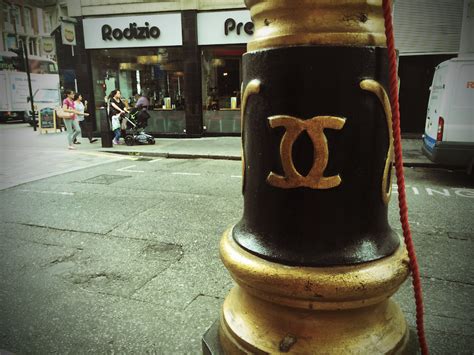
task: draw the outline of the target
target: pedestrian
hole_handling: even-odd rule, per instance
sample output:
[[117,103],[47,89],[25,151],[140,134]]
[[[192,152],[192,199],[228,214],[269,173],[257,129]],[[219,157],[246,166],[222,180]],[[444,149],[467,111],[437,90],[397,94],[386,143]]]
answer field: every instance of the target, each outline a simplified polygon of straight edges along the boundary
[[121,94],[119,90],[114,90],[110,93],[109,97],[108,112],[114,134],[113,144],[120,144],[121,128],[120,120],[120,116],[126,112],[127,112],[125,105],[121,99]]
[[[84,114],[87,109],[87,99],[82,103],[83,97],[79,92],[74,95],[74,99],[75,109],[82,113],[76,116],[82,131],[85,132],[90,143],[96,142],[98,140],[92,138],[92,126],[91,117]],[[76,137],[73,144],[80,144]]]
[[135,106],[143,110],[148,110],[150,104],[148,98],[144,92],[142,92],[138,100],[137,101]]
[[66,97],[63,101],[63,111],[72,113],[73,115],[69,118],[64,118],[64,123],[67,129],[68,149],[73,150],[77,149],[72,145],[77,136],[81,133],[81,129],[77,120],[77,116],[80,115],[88,116],[90,114],[86,113],[80,112],[75,109],[74,96],[74,90],[66,90],[65,93]]

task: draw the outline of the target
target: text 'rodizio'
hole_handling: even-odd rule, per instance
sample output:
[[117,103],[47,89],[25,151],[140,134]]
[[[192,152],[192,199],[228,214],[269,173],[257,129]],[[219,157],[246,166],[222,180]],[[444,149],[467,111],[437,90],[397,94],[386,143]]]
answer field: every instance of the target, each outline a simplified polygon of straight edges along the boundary
[[[327,189],[335,187],[341,183],[341,179],[339,175],[324,177],[323,174],[328,162],[329,151],[326,137],[324,133],[325,128],[341,130],[345,123],[345,118],[330,116],[316,116],[307,120],[303,120],[295,117],[282,115],[268,117],[271,128],[282,127],[286,129],[280,144],[280,151],[281,161],[285,176],[283,176],[270,172],[267,178],[267,182],[273,186],[286,189],[290,188],[305,187],[316,189]],[[292,148],[294,143],[299,136],[305,130],[313,143],[314,151],[314,156],[313,165],[307,176],[302,176],[296,169],[293,162],[292,153]]]
[[118,28],[112,29],[111,25],[103,25],[101,30],[102,34],[102,38],[104,41],[108,40],[112,41],[113,39],[120,40],[124,38],[128,40],[137,39],[149,39],[151,38],[156,39],[160,36],[160,32],[159,28],[155,26],[149,27],[149,23],[145,21],[145,26],[137,27],[137,23],[130,23],[128,27],[122,30]]

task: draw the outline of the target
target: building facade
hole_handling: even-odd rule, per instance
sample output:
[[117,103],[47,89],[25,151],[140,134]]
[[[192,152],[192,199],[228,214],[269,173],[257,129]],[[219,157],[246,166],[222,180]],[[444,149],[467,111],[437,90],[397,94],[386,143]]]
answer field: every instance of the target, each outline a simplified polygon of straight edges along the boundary
[[[239,135],[241,130],[240,113],[241,58],[246,50],[246,44],[253,36],[253,25],[249,12],[242,1],[193,0],[140,2],[129,0],[111,2],[107,0],[69,0],[67,4],[68,15],[78,20],[75,25],[77,42],[70,51],[65,45],[64,56],[74,72],[77,89],[83,93],[94,106],[97,125],[106,105],[106,96],[113,90],[118,89],[131,107],[141,93],[150,98],[150,115],[148,131],[157,136],[172,136],[195,137],[206,135]],[[463,0],[418,1],[398,0],[395,5],[394,14],[397,46],[399,50],[400,79],[401,83],[400,95],[403,132],[422,133],[433,70],[438,63],[456,55],[459,47]]]
[[1,24],[0,29],[0,51],[6,51],[10,48],[18,48],[20,43],[24,41],[27,45],[28,54],[45,57],[55,60],[57,59],[55,41],[52,35],[53,30],[60,25],[60,18],[67,15],[67,7],[65,3],[61,4],[55,0],[51,1],[32,0],[28,1],[10,0],[12,1],[2,1],[2,11],[0,15]]

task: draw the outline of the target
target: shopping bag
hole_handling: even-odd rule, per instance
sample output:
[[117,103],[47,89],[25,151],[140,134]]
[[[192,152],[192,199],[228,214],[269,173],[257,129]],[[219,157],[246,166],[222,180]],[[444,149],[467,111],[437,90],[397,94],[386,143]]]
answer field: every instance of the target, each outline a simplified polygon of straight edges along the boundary
[[111,117],[111,123],[112,131],[117,130],[115,129],[120,129],[121,126],[120,121],[120,114],[116,114]]

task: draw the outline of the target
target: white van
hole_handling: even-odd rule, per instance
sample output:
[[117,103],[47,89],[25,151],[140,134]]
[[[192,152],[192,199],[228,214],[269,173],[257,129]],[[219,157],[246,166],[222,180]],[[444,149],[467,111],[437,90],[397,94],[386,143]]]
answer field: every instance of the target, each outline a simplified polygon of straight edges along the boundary
[[474,157],[474,59],[466,58],[453,58],[438,65],[435,71],[428,105],[425,132],[423,136],[423,153],[434,162],[451,166],[466,167],[469,173],[473,173]]
[[[17,53],[0,51],[0,121],[6,121],[13,118],[27,120],[30,115],[31,105],[29,101],[29,91],[27,75],[23,68],[18,68]],[[29,61],[30,75],[32,90],[35,106],[38,111],[46,107],[54,107],[61,104],[60,89],[60,81],[57,64],[53,61],[47,58],[33,56],[29,56]]]

